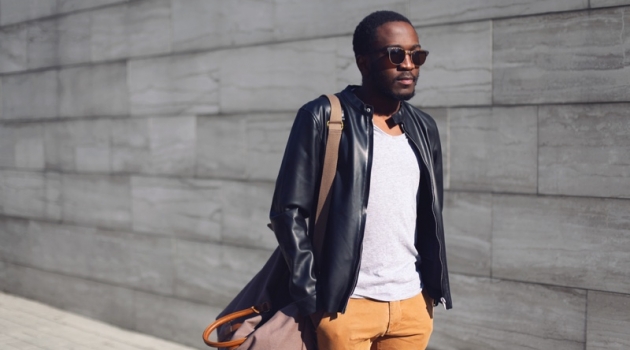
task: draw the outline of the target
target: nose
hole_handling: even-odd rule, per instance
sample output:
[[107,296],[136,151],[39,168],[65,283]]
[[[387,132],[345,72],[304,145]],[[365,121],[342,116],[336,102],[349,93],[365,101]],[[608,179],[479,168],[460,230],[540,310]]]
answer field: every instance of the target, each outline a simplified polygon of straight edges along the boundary
[[415,67],[415,65],[412,60],[410,52],[405,52],[405,57],[403,61],[399,66],[400,69],[405,70],[413,70]]

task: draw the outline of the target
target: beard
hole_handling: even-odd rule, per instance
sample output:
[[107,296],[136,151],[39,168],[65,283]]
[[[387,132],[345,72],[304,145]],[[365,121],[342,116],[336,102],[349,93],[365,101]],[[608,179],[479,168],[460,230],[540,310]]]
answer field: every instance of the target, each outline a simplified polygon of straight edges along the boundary
[[395,81],[386,76],[383,71],[380,71],[373,66],[368,77],[367,77],[376,88],[385,96],[397,101],[406,101],[410,99],[415,96],[415,85],[418,78],[414,78],[414,88],[411,92],[407,93],[402,93],[394,91],[392,87]]

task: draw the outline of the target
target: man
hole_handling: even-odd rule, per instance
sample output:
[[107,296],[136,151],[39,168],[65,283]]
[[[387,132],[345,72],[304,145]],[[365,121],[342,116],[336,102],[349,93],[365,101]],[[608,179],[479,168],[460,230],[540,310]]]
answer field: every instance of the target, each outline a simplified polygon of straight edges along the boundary
[[315,261],[312,241],[315,211],[327,135],[326,122],[330,115],[330,104],[324,96],[310,102],[299,110],[291,131],[276,185],[270,216],[280,247],[291,272],[290,292],[301,313],[310,316],[317,329],[319,349],[426,349],[433,325],[433,306],[443,302],[445,308],[452,308],[447,269],[442,220],[442,169],[441,148],[436,124],[430,116],[405,102],[414,96],[419,71],[428,54],[420,45],[415,30],[407,18],[395,12],[379,11],[368,15],[356,28],[353,39],[356,63],[362,75],[362,86],[350,86],[338,94],[344,114],[338,165],[332,189],[329,217],[320,261]]

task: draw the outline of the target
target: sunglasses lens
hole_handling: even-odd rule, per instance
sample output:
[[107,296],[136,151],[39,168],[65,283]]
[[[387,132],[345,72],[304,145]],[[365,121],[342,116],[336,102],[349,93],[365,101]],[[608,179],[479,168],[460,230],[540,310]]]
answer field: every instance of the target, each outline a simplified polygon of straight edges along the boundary
[[389,51],[389,56],[390,60],[393,64],[398,65],[402,63],[405,59],[406,53],[403,49],[399,48],[390,48]]
[[414,64],[414,65],[419,66],[423,65],[425,62],[428,54],[426,51],[418,50],[416,51],[414,51],[412,55],[412,60]]
[[[403,63],[406,57],[407,53],[404,49],[395,47],[388,48],[390,61],[395,65],[399,65]],[[419,66],[423,65],[425,62],[429,51],[421,50],[416,50],[411,53],[411,58],[414,65]]]

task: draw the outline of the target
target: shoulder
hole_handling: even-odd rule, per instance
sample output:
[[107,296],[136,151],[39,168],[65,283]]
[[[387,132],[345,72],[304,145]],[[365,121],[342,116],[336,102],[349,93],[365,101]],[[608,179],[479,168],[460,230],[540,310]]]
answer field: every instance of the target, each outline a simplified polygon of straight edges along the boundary
[[322,95],[306,103],[300,107],[295,117],[291,131],[290,142],[300,142],[299,139],[311,139],[314,137],[323,140],[327,131],[326,124],[327,118],[330,114],[330,103],[328,99],[325,95]]
[[296,122],[307,122],[303,119],[310,119],[309,122],[312,122],[314,127],[318,130],[322,131],[325,127],[326,121],[330,113],[330,102],[326,96],[327,95],[322,95],[304,104],[299,110],[296,117]]
[[315,99],[310,101],[303,105],[300,109],[301,112],[305,112],[313,116],[316,121],[324,121],[325,117],[330,110],[330,103],[328,99],[325,95],[321,95]]

